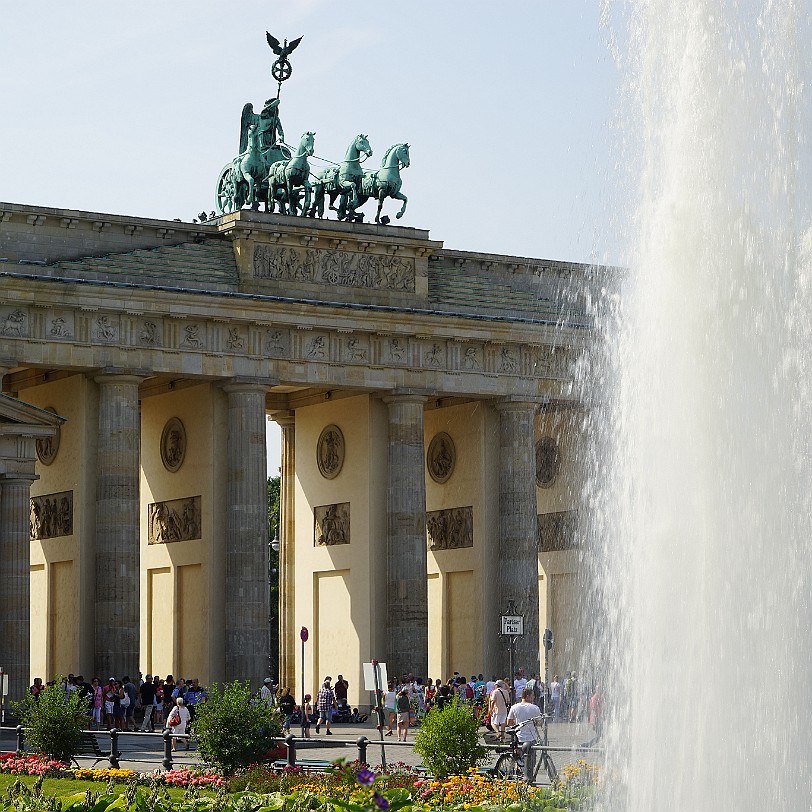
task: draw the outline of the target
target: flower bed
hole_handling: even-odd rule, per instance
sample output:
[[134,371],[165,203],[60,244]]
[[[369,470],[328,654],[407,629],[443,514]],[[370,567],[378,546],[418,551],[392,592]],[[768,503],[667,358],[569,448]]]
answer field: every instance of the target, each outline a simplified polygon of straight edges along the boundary
[[68,765],[39,754],[28,755],[11,752],[0,753],[0,773],[35,776],[46,775],[60,775],[64,770],[68,769]]

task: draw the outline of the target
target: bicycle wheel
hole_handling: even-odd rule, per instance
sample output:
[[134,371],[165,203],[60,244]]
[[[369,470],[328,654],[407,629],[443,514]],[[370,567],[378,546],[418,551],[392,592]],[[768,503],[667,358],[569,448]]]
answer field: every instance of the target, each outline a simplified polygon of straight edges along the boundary
[[523,774],[515,758],[509,753],[503,753],[497,760],[492,770],[492,775],[495,779],[502,780],[517,780],[521,778]]
[[544,767],[551,785],[555,788],[558,782],[558,776],[557,771],[551,756],[545,751],[542,756]]

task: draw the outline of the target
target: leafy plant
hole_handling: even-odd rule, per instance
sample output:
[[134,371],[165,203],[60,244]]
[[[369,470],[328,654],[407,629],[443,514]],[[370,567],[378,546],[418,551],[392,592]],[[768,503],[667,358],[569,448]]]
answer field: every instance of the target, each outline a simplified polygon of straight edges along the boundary
[[422,758],[424,764],[433,775],[442,778],[450,774],[461,775],[471,768],[483,763],[487,757],[487,751],[479,741],[479,722],[474,719],[470,706],[457,696],[454,701],[441,710],[433,708],[425,716],[415,740],[414,748]]
[[54,683],[48,686],[35,697],[29,694],[25,698],[24,702],[17,704],[17,709],[20,714],[28,742],[34,751],[46,754],[55,760],[67,764],[79,751],[82,731],[86,723],[89,704],[88,699],[80,696],[78,691],[71,692],[67,697],[61,686],[62,680],[61,675]]
[[231,774],[236,770],[258,761],[273,747],[281,730],[281,726],[277,710],[253,699],[248,682],[235,681],[231,683],[213,687],[207,702],[197,705],[194,728],[198,741],[198,749],[205,762],[215,767],[224,774]]

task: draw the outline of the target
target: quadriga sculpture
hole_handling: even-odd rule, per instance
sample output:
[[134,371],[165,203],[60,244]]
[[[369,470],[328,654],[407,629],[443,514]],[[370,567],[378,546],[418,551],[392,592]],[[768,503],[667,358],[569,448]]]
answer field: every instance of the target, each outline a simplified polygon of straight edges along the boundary
[[400,192],[402,182],[399,171],[410,166],[409,143],[402,143],[391,146],[384,155],[379,170],[372,172],[364,172],[363,175],[359,206],[371,199],[375,199],[379,202],[374,222],[379,223],[384,200],[388,197],[402,201],[403,205],[395,216],[398,220],[402,217],[406,209],[408,198]]
[[341,201],[337,210],[339,220],[356,220],[355,211],[360,204],[363,171],[361,167],[361,153],[371,157],[372,151],[366,135],[358,134],[348,147],[343,161],[339,167],[329,167],[316,175],[314,202],[309,214],[323,217],[325,193],[329,196],[331,210],[335,210],[335,199],[340,195]]
[[312,187],[309,180],[310,168],[307,158],[314,154],[314,132],[308,131],[302,135],[295,155],[289,159],[272,163],[268,173],[268,211],[272,212],[278,202],[281,214],[297,214],[298,206],[298,188],[304,188],[305,197],[301,212],[302,216],[308,213],[310,206]]

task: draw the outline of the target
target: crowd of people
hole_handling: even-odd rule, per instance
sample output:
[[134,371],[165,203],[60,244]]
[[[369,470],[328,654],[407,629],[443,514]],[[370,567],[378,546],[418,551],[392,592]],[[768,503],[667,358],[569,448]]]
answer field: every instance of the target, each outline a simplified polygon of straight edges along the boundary
[[[456,672],[447,681],[420,678],[408,673],[390,681],[378,696],[378,729],[387,736],[397,733],[398,741],[406,741],[409,729],[419,723],[421,717],[432,708],[442,710],[457,699],[470,704],[472,711],[499,740],[504,740],[512,709],[523,702],[531,704],[546,715],[548,722],[576,722],[588,720],[600,736],[601,700],[599,687],[580,680],[574,671],[567,672],[562,681],[556,673],[547,686],[537,673],[528,677],[520,667],[511,679],[493,676],[486,680],[481,673],[468,678]],[[67,699],[74,691],[89,701],[89,726],[94,729],[146,732],[168,729],[183,738],[194,719],[196,706],[207,700],[207,694],[197,678],[189,680],[138,674],[137,679],[110,677],[105,684],[96,676],[89,683],[80,675],[69,674],[60,683]],[[308,693],[299,704],[290,688],[276,685],[270,677],[266,678],[255,699],[278,709],[285,733],[294,725],[301,726],[303,736],[310,739],[312,728],[318,735],[323,727],[326,735],[331,735],[333,721],[362,722],[368,717],[348,705],[349,682],[340,674],[335,682],[327,675],[314,698]],[[38,677],[29,690],[34,698],[46,687]],[[185,739],[173,737],[173,749],[183,745]]]
[[[60,686],[67,699],[75,692],[88,700],[88,726],[94,730],[114,730],[136,732],[153,732],[157,730],[169,729],[180,738],[173,737],[173,749],[184,745],[188,750],[188,741],[183,738],[194,717],[196,706],[206,701],[208,695],[197,678],[186,680],[180,677],[176,682],[171,674],[164,679],[156,675],[137,675],[136,680],[125,674],[121,679],[110,677],[105,684],[97,676],[87,682],[83,675],[62,677]],[[41,678],[36,678],[29,690],[34,699],[45,687]]]

